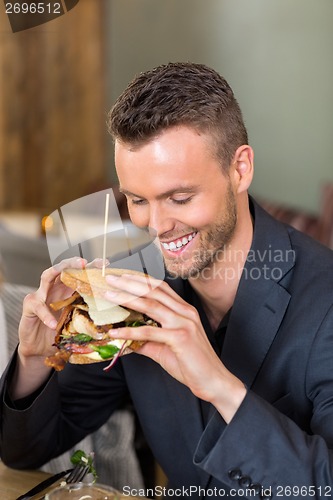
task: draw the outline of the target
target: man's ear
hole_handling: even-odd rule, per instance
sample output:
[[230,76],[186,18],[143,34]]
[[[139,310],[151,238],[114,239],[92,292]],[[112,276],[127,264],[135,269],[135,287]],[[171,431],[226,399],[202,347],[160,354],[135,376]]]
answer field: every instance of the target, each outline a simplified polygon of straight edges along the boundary
[[232,162],[231,169],[231,178],[233,178],[235,189],[238,194],[248,190],[251,184],[253,178],[254,170],[254,153],[252,148],[248,145],[241,145],[236,151]]

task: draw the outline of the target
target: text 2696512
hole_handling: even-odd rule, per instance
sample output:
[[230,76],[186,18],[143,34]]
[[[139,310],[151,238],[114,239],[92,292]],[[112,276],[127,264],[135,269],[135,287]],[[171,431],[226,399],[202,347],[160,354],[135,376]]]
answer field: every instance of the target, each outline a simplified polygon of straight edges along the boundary
[[6,2],[5,6],[7,14],[60,14],[62,13],[61,2],[35,2],[37,3],[31,2]]
[[291,497],[297,498],[306,497],[304,498],[313,497],[319,498],[322,497],[327,497],[332,498],[333,491],[332,486],[326,485],[328,486],[320,486],[310,485],[308,486],[277,486],[275,496],[280,497],[286,498]]

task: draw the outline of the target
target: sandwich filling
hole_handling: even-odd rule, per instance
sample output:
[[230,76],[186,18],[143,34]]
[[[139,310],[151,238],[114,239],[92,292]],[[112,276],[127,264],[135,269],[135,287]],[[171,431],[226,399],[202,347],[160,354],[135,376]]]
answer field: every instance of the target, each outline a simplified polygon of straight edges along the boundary
[[46,358],[46,364],[53,367],[58,371],[62,370],[68,361],[71,362],[71,356],[80,355],[80,363],[87,363],[108,360],[112,360],[111,364],[104,369],[109,369],[120,355],[124,353],[125,349],[134,343],[130,340],[110,339],[108,332],[114,328],[119,328],[127,326],[134,327],[145,325],[158,326],[156,322],[143,314],[117,305],[104,300],[74,292],[70,299],[51,304],[52,309],[62,311],[57,327],[57,331],[54,345],[59,349],[55,354]]

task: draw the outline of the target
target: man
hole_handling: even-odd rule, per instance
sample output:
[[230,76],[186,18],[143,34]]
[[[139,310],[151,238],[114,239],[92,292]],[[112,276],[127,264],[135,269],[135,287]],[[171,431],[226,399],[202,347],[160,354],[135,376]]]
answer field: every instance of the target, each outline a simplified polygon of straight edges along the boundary
[[[272,219],[247,195],[253,174],[253,157],[239,107],[227,82],[213,70],[199,64],[172,63],[139,75],[118,99],[110,115],[109,128],[115,140],[115,161],[121,189],[126,196],[130,215],[135,225],[156,232],[167,271],[166,281],[149,291],[139,277],[108,278],[114,289],[105,298],[121,304],[130,298],[134,308],[152,317],[162,325],[159,329],[148,326],[111,331],[109,336],[147,341],[137,353],[122,358],[108,374],[97,366],[69,366],[59,374],[51,373],[42,361],[50,353],[56,321],[47,304],[66,293],[57,278],[64,263],[43,272],[40,289],[25,300],[20,330],[20,345],[3,379],[1,450],[3,461],[14,467],[36,467],[100,426],[129,391],[149,444],[170,482],[165,496],[260,498],[299,496],[319,498],[332,493],[333,397],[333,296],[333,256],[331,252],[295,230]],[[81,260],[70,264],[80,266]]]

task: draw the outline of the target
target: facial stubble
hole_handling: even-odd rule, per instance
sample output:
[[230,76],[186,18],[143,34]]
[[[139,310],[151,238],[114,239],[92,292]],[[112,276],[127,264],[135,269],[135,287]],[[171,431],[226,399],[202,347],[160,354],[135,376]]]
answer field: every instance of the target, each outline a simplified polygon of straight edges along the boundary
[[202,275],[204,270],[213,266],[216,261],[222,259],[228,245],[231,241],[235,232],[237,221],[237,209],[236,200],[230,184],[228,186],[225,202],[225,207],[224,211],[219,218],[214,224],[206,233],[202,232],[196,228],[191,228],[191,231],[198,231],[196,238],[200,239],[196,249],[189,259],[180,257],[175,259],[168,259],[164,257],[165,266],[169,275],[174,278],[179,277],[184,279],[193,278],[198,278]]

